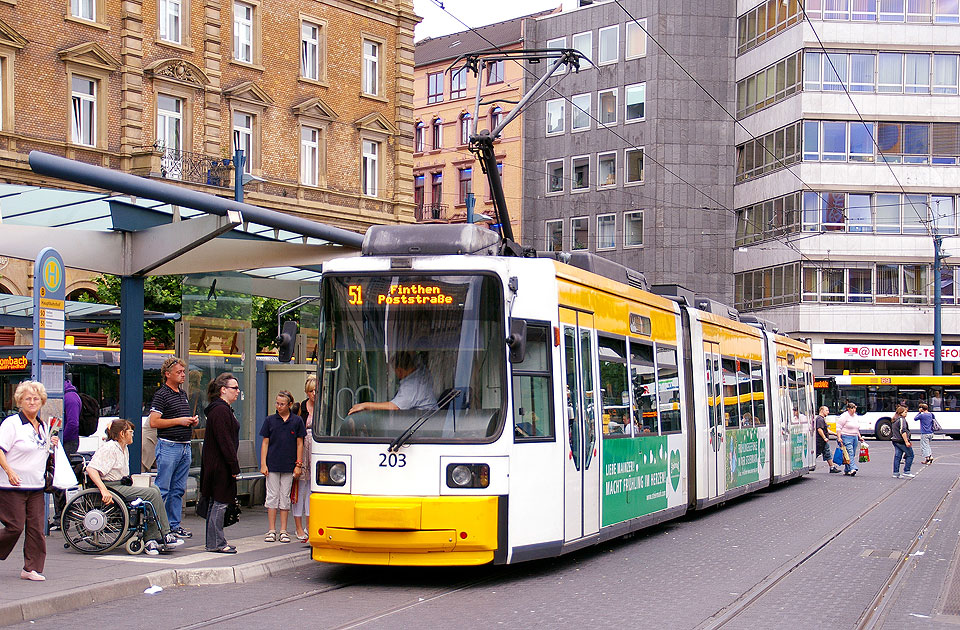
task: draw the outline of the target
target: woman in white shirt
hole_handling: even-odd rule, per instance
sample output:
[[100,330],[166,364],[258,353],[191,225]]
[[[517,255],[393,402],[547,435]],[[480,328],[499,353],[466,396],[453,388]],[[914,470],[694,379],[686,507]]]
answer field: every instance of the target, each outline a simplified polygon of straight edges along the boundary
[[4,527],[0,531],[0,560],[5,560],[13,550],[21,534],[25,532],[23,550],[24,563],[20,575],[21,579],[32,581],[44,581],[43,571],[46,553],[44,529],[44,495],[46,463],[52,447],[56,447],[58,437],[50,437],[49,429],[39,417],[40,408],[47,402],[47,394],[41,382],[25,381],[18,385],[13,396],[19,412],[6,418],[0,425],[0,513]]
[[159,527],[151,521],[145,533],[148,540],[145,546],[145,553],[156,556],[162,550],[170,550],[184,542],[172,534],[160,492],[155,486],[137,487],[130,485],[123,485],[121,481],[124,477],[129,477],[129,454],[126,448],[133,442],[134,430],[132,423],[122,419],[112,421],[107,430],[107,439],[98,449],[86,468],[87,474],[100,491],[104,503],[110,505],[114,500],[111,490],[124,497],[127,502],[140,498],[153,504]]

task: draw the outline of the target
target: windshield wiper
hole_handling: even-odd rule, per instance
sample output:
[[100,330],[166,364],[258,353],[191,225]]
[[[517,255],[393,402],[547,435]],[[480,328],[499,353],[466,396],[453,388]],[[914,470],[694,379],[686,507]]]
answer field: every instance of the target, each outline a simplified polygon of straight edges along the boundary
[[447,406],[462,393],[460,389],[451,389],[439,399],[435,408],[420,416],[403,432],[396,438],[391,443],[388,448],[388,452],[397,452],[412,436],[421,427],[432,417]]

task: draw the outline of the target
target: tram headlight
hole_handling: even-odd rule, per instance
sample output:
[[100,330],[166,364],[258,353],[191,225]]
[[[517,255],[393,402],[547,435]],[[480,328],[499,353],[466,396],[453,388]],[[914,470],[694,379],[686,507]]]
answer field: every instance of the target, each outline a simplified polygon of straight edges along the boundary
[[453,488],[485,488],[489,486],[489,464],[448,464],[446,474],[447,486]]
[[342,462],[328,461],[321,461],[316,463],[316,477],[318,485],[333,486],[344,486],[346,479],[346,464]]

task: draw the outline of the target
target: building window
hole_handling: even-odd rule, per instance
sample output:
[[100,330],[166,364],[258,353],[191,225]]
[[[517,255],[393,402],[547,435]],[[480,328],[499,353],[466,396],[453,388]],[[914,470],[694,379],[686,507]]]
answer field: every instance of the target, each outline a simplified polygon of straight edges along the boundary
[[170,179],[180,179],[182,175],[182,157],[181,152],[183,148],[183,103],[181,99],[158,93],[157,100],[157,146],[165,153],[161,159],[164,177]]
[[435,206],[439,206],[442,202],[442,172],[436,172],[431,174],[431,203]]
[[450,96],[451,100],[466,97],[467,89],[467,71],[465,67],[452,72],[450,79]]
[[434,118],[432,126],[432,150],[438,150],[443,147],[442,138],[442,130],[443,124],[441,118]]
[[368,140],[362,140],[362,193],[367,196],[376,197],[378,194],[378,182],[379,176],[378,165],[379,143]]
[[647,38],[645,30],[647,25],[647,19],[639,20],[639,25],[634,22],[628,22],[626,26],[626,40],[625,59],[632,59],[646,56]]
[[97,132],[97,81],[83,76],[72,75],[72,139],[74,143],[86,146],[96,146]]
[[616,152],[598,153],[598,188],[612,187],[616,185]]
[[364,39],[363,42],[363,75],[362,80],[363,92],[368,95],[377,96],[380,92],[380,53],[381,47],[379,43]]
[[[566,48],[566,37],[561,37],[552,39],[546,41],[546,48],[553,49]],[[567,70],[567,65],[562,65],[557,69],[557,74],[564,74]]]
[[547,194],[563,193],[564,189],[564,160],[560,160],[549,161],[546,163],[547,171],[547,186],[546,190]]
[[302,78],[319,81],[321,76],[320,70],[321,48],[321,27],[316,24],[305,21],[301,23],[301,55],[300,70]]
[[301,127],[300,150],[300,183],[304,185],[313,186],[317,186],[318,182],[319,168],[320,142],[320,129],[304,126]]
[[234,150],[243,150],[245,159],[243,170],[244,173],[251,174],[254,160],[253,148],[254,128],[254,115],[243,112],[233,112],[233,121]]
[[426,126],[423,121],[418,121],[415,128],[415,143],[414,152],[423,152],[425,147],[425,132]]
[[588,32],[579,33],[572,36],[572,47],[590,60],[594,59],[592,48],[592,31],[586,31]]
[[614,249],[616,246],[616,214],[597,215],[597,250],[603,250]]
[[459,185],[458,190],[458,203],[462,205],[466,203],[468,197],[472,192],[472,168],[468,167],[458,169],[458,181]]
[[572,108],[572,112],[571,131],[577,131],[589,129],[591,126],[591,113],[592,95],[589,93],[576,95],[571,98]]
[[158,22],[160,39],[170,42],[180,44],[182,40],[181,22],[182,8],[181,0],[158,0]]
[[643,120],[645,116],[645,83],[641,83],[625,87],[625,121],[630,122]]
[[572,158],[573,178],[572,191],[581,191],[589,189],[590,185],[590,156],[580,156]]
[[947,94],[954,95],[958,94],[958,55],[934,54],[933,79],[933,93],[938,94]]
[[472,116],[466,112],[459,117],[459,128],[460,145],[469,145],[472,122]]
[[626,171],[625,176],[625,181],[627,184],[636,183],[642,183],[644,179],[644,148],[635,148],[625,150]]
[[624,247],[639,247],[643,245],[643,211],[632,211],[624,214]]
[[588,217],[580,217],[571,219],[572,245],[571,250],[584,250],[588,249],[588,233],[589,221]]
[[234,59],[246,63],[253,63],[253,41],[254,19],[254,6],[250,4],[235,1],[233,7],[234,7],[233,26],[234,30],[233,35]]
[[551,135],[563,133],[565,125],[565,105],[566,103],[564,99],[555,99],[546,102],[546,134]]
[[600,123],[604,125],[615,125],[617,121],[617,106],[618,90],[616,88],[599,92],[598,106],[600,117]]
[[599,44],[598,65],[614,63],[618,60],[619,30],[619,26],[616,25],[600,29],[598,38]]
[[551,251],[558,252],[563,250],[563,219],[549,220],[545,222],[545,234],[546,250]]
[[443,72],[438,72],[436,73],[431,73],[427,75],[428,86],[427,103],[429,104],[443,102]]
[[490,110],[490,130],[491,132],[497,128],[500,124],[503,118],[503,112],[502,107],[496,106]]
[[425,178],[423,174],[415,174],[414,191],[414,204],[416,209],[421,210],[424,206],[424,186]]
[[488,63],[487,68],[487,84],[489,85],[501,83],[504,81],[504,60],[498,60]]
[[71,15],[74,17],[91,21],[96,21],[97,17],[96,12],[96,0],[71,0]]

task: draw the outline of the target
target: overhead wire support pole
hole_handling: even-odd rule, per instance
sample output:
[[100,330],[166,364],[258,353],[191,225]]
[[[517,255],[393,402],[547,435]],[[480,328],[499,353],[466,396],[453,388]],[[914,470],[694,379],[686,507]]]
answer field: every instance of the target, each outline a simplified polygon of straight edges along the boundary
[[936,225],[934,227],[934,272],[934,358],[933,371],[935,376],[939,376],[943,374],[942,365],[942,331],[941,327],[942,321],[941,276],[942,238]]

